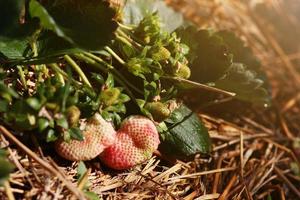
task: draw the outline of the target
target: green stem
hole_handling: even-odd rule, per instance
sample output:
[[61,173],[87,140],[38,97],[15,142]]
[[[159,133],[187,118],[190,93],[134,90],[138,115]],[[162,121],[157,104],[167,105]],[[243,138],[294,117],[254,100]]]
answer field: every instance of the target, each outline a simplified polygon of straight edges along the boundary
[[142,45],[131,38],[125,33],[120,29],[117,29],[118,36],[122,38],[131,44],[132,44],[136,47],[140,49],[143,47]]
[[126,63],[123,59],[116,54],[110,47],[106,46],[104,47],[106,51],[107,50],[120,64],[125,65]]
[[89,87],[93,87],[92,86],[89,81],[87,77],[86,77],[84,73],[81,69],[79,65],[77,65],[77,64],[70,56],[66,55],[65,54],[64,58],[73,68],[78,74],[81,78],[84,84],[88,85]]
[[28,89],[25,76],[24,72],[22,68],[22,66],[17,66],[19,77],[20,75],[20,79],[26,91]]
[[67,74],[62,70],[60,68],[56,63],[51,63],[53,64],[49,64],[49,65],[55,73],[59,80],[62,84],[63,85],[65,85],[65,82],[64,77],[67,78]]
[[125,38],[117,34],[116,37],[116,39],[128,46],[133,47],[131,48],[136,48],[129,42],[131,41],[129,41]]
[[114,67],[108,64],[100,58],[99,58],[96,60],[92,58],[91,59],[91,55],[94,57],[97,57],[89,53],[83,53],[86,55],[80,54],[75,54],[76,58],[77,58],[87,63],[92,65],[98,69],[106,73],[112,72],[115,76],[114,77],[117,82],[124,87],[124,88],[132,100],[136,103],[137,103],[136,99],[132,92],[130,90],[127,85],[117,72],[114,68]]
[[117,76],[127,85],[140,94],[142,94],[143,96],[144,93],[134,85],[125,79],[123,77],[121,73],[120,75],[120,72],[115,69],[112,65],[110,65],[101,59],[101,58],[94,55],[90,53],[84,53],[84,54],[98,62],[104,65],[109,68],[111,72]]
[[123,24],[118,22],[119,27],[123,28],[127,30],[133,30],[133,27],[127,26],[129,25],[125,25]]
[[70,80],[77,88],[81,88],[82,86],[82,84],[81,83],[77,81],[72,78],[69,77],[67,73],[60,68],[56,63],[51,63],[53,64],[49,64],[49,65],[53,71],[57,74],[59,74],[64,77],[64,79],[68,80],[69,78]]

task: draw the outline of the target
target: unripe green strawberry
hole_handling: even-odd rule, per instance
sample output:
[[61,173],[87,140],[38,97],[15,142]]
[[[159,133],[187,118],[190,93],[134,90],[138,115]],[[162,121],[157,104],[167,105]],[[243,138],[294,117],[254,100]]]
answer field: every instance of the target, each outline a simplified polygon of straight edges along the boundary
[[178,64],[178,69],[175,74],[176,76],[184,79],[188,79],[190,77],[191,73],[191,72],[190,68],[186,65],[179,63]]
[[151,114],[154,120],[155,121],[160,122],[164,120],[169,117],[170,113],[170,111],[166,105],[160,102],[150,102],[145,105],[145,109],[147,109]]
[[109,88],[107,89],[102,91],[100,95],[100,97],[101,101],[105,104],[103,105],[109,106],[114,104],[117,100],[121,92],[120,91],[118,88]]
[[168,49],[167,49],[164,47],[160,47],[156,48],[155,50],[153,50],[152,54],[152,58],[157,61],[159,61],[166,60],[170,58],[171,54]]
[[76,161],[85,160],[89,160],[94,158],[100,154],[104,149],[111,145],[115,143],[116,137],[116,132],[111,124],[103,119],[100,114],[97,114],[90,119],[89,119],[83,132],[84,139],[83,141],[73,140],[67,142],[62,139],[57,140],[55,143],[55,149],[58,154],[68,160]]
[[70,127],[73,127],[77,125],[80,117],[81,112],[80,112],[79,108],[73,105],[74,106],[70,106],[67,110],[67,119]]
[[103,153],[100,156],[101,160],[108,166],[114,169],[121,170],[130,168],[134,166],[143,162],[151,157],[153,152],[157,149],[160,142],[158,133],[155,126],[153,122],[147,118],[142,116],[131,116],[123,121],[120,129],[117,133],[116,143],[109,147],[105,149]]

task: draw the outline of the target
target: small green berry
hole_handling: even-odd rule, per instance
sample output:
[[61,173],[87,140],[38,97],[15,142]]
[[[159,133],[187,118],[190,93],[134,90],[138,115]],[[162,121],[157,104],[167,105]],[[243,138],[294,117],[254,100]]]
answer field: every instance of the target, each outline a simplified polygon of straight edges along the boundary
[[117,100],[120,94],[121,93],[119,89],[115,88],[109,88],[107,89],[102,91],[100,97],[101,100],[104,105],[107,106],[113,105]]
[[175,74],[176,76],[184,79],[188,79],[190,77],[191,73],[191,72],[190,68],[186,65],[179,63],[178,69]]
[[146,109],[150,112],[154,120],[155,121],[160,122],[164,120],[169,117],[170,113],[170,111],[165,104],[164,104],[160,102],[148,102],[150,103],[146,103],[145,108]]
[[71,106],[68,108],[66,114],[67,112],[67,118],[69,125],[69,127],[75,127],[77,125],[80,118],[81,112],[78,107],[77,107],[73,105],[74,106]]

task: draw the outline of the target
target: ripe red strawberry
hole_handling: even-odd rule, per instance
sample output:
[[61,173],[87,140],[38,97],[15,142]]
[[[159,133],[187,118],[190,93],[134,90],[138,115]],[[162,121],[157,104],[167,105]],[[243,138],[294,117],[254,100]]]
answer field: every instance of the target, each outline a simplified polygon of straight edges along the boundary
[[111,124],[103,119],[100,114],[96,114],[95,116],[90,119],[87,123],[84,132],[83,130],[84,141],[72,140],[69,142],[63,141],[63,139],[60,139],[55,142],[55,148],[58,154],[66,159],[74,161],[87,160],[93,159],[97,156],[106,148],[114,143],[116,139],[116,132]]
[[116,143],[109,147],[104,150],[100,157],[105,164],[110,167],[118,170],[127,169],[141,163],[151,157],[152,153],[157,149],[160,142],[158,133],[156,128],[152,121],[145,117],[141,116],[132,116],[124,120],[119,131],[117,132],[117,136]]

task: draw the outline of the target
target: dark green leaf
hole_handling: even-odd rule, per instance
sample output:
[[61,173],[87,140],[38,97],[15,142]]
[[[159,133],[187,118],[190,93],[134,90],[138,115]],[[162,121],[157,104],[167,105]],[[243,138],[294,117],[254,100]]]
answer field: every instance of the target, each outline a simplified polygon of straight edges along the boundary
[[60,37],[59,37],[52,32],[50,31],[43,31],[40,35],[37,41],[38,51],[38,57],[34,58],[37,60],[47,61],[48,58],[60,56],[67,54],[71,54],[78,53],[82,52],[82,50],[76,47],[67,41]]
[[2,185],[4,181],[8,178],[10,173],[14,170],[14,166],[4,158],[2,157],[0,157],[0,186]]
[[100,49],[104,45],[108,43],[113,38],[113,33],[117,27],[117,23],[113,19],[115,12],[112,8],[109,8],[108,2],[101,0],[94,0],[90,1],[80,0],[71,0],[49,1],[42,5],[35,0],[31,0],[30,5],[30,16],[39,18],[41,24],[44,28],[52,31],[69,42],[85,49],[94,50]]
[[211,148],[211,143],[207,129],[205,127],[199,119],[197,115],[184,105],[181,105],[178,109],[174,110],[170,117],[166,122],[169,122],[168,127],[169,131],[161,133],[162,141],[161,147],[163,151],[173,157],[186,157],[191,156],[197,153],[204,153],[206,154],[210,152]]
[[5,37],[1,37],[0,35],[0,59],[1,61],[1,57],[5,60],[9,59],[12,60],[20,59],[24,59],[24,54],[28,47],[28,42],[25,38],[23,39],[13,39]]
[[8,109],[8,102],[3,100],[0,100],[0,112],[6,112]]
[[197,30],[194,26],[190,26],[186,28],[181,28],[176,31],[178,35],[181,39],[181,42],[184,43],[190,47],[190,53],[188,54],[189,66],[192,72],[191,76],[191,80],[201,83],[213,82],[222,77],[231,65],[232,63],[232,55],[228,51],[227,47],[222,38],[215,33],[211,31],[207,30]]
[[227,31],[220,31],[216,33],[216,34],[223,38],[224,44],[225,42],[233,56],[234,63],[235,62],[242,63],[246,65],[253,70],[257,71],[260,67],[260,63],[256,57],[253,54],[250,48],[246,46],[244,41],[243,41],[235,35],[235,33]]
[[49,125],[49,120],[45,118],[39,118],[38,121],[38,126],[39,132],[41,132],[45,130]]
[[11,32],[14,28],[19,26],[19,19],[21,15],[21,10],[23,6],[24,2],[23,0],[0,0],[0,35],[5,35]]
[[248,70],[255,71],[257,78],[261,79],[264,82],[262,87],[266,89],[266,90],[270,90],[270,85],[269,85],[267,77],[265,73],[262,69],[261,67],[261,63],[259,61],[254,55],[251,49],[245,45],[245,42],[243,41],[232,32],[226,31],[221,31],[217,33],[217,34],[222,37],[224,41],[227,45],[230,51],[233,54],[233,58],[234,62],[241,63],[245,64],[247,66]]
[[215,82],[215,87],[232,92],[236,93],[236,98],[249,102],[251,102],[258,105],[269,106],[271,100],[268,91],[263,87],[264,83],[263,79],[258,78],[256,72],[248,70],[247,66],[240,63],[234,63],[230,68],[226,76]]

